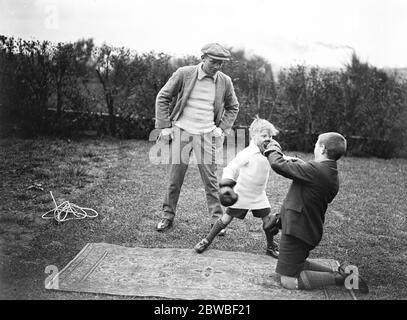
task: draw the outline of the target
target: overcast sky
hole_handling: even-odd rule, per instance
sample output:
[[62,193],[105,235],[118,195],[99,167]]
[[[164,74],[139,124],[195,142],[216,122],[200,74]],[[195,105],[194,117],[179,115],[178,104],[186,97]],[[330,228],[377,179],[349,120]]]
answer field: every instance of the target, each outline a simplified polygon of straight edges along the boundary
[[104,42],[117,46],[126,46],[139,52],[156,51],[181,55],[190,54],[199,56],[201,47],[208,42],[217,42],[230,46],[244,48],[252,53],[262,55],[275,65],[286,66],[302,63],[327,67],[340,67],[348,61],[353,48],[361,58],[378,67],[407,67],[407,0],[204,0],[17,0],[0,0],[0,34],[28,39],[59,41],[75,41],[82,38],[93,38],[98,45]]

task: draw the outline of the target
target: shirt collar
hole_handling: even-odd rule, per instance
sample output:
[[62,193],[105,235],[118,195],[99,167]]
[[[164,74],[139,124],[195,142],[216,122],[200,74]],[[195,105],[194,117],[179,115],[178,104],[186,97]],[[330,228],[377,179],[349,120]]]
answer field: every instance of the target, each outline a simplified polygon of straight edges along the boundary
[[260,153],[260,148],[255,144],[253,140],[250,140],[249,147],[252,151],[256,153]]
[[202,61],[198,66],[198,80],[202,80],[203,78],[207,77],[211,79],[215,82],[216,82],[218,76],[218,72],[217,71],[213,77],[208,75],[204,72],[202,68],[203,64]]

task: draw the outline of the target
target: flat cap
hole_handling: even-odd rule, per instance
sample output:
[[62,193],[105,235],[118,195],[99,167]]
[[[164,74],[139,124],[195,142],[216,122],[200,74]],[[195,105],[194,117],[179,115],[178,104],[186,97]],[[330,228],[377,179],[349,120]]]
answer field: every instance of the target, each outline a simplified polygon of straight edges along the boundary
[[229,51],[219,44],[217,43],[209,43],[202,48],[202,53],[205,54],[214,59],[221,60],[230,60],[231,55]]

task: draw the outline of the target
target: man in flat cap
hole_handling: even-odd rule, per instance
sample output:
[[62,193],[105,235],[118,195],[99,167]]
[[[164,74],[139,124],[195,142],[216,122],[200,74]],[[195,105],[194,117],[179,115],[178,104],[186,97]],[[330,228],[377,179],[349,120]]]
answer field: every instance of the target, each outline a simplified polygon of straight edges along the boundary
[[[212,225],[224,213],[219,200],[217,174],[216,173],[218,160],[222,153],[223,149],[224,134],[228,133],[237,117],[239,106],[231,78],[220,71],[223,63],[231,58],[230,52],[217,43],[209,43],[202,48],[202,61],[199,65],[182,67],[175,72],[157,95],[156,102],[156,118],[155,127],[162,130],[159,137],[160,143],[170,143],[169,178],[162,209],[163,213],[162,218],[157,226],[157,231],[165,231],[172,228],[181,189],[188,166],[191,153],[194,152],[201,178],[204,184],[208,209],[212,219]],[[225,235],[223,230],[220,235]]]

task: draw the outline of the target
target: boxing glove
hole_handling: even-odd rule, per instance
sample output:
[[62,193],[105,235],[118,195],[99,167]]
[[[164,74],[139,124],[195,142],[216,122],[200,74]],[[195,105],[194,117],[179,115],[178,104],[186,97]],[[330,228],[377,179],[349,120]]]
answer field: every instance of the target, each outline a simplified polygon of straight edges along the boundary
[[281,152],[282,149],[279,143],[273,139],[270,141],[266,141],[260,146],[260,150],[263,155],[267,157],[270,153],[271,151],[278,150]]
[[223,179],[219,184],[219,196],[221,204],[226,207],[232,206],[234,204],[238,201],[238,195],[233,189],[237,182],[231,179]]
[[279,230],[280,229],[282,228],[281,223],[280,215],[278,214],[277,214],[273,216],[270,216],[270,220],[269,218],[268,221],[263,224],[263,229],[268,232],[274,236],[274,235],[278,234]]

